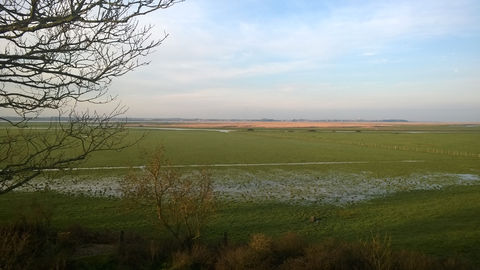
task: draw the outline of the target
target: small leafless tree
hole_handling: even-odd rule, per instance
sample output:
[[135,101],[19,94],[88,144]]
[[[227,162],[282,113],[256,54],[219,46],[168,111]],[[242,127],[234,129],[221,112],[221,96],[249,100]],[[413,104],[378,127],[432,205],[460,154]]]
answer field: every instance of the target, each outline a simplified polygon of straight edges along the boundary
[[[116,120],[124,111],[124,107],[117,107],[109,114],[101,114],[76,111],[79,103],[102,104],[112,102],[115,98],[108,94],[108,87],[113,79],[147,63],[142,58],[147,55],[166,38],[166,33],[159,41],[151,38],[152,26],[141,26],[137,17],[172,6],[177,0],[0,0],[0,123],[3,128],[0,132],[0,195],[23,185],[46,169],[63,168],[85,158],[93,152],[102,150],[121,149],[129,144],[117,141],[124,137],[123,123]],[[54,113],[57,117],[56,123],[51,124],[50,129],[46,131],[28,129],[30,121],[39,117],[43,113]]]
[[126,177],[122,185],[122,192],[127,202],[139,203],[143,207],[153,207],[155,211],[158,222],[164,228],[180,243],[188,246],[192,244],[194,240],[200,237],[202,229],[214,213],[215,209],[212,181],[210,174],[204,170],[182,175],[178,170],[168,164],[168,162],[164,157],[162,150],[157,150],[153,156],[150,162],[141,174],[131,174]]

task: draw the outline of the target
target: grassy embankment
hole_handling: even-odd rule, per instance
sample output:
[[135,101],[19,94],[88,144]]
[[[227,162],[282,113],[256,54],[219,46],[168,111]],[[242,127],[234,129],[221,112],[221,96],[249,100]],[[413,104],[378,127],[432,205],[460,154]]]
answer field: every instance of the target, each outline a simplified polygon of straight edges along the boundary
[[[278,203],[259,204],[253,203],[219,203],[218,213],[209,225],[203,238],[209,241],[218,241],[226,231],[232,241],[246,241],[251,233],[264,233],[268,235],[275,236],[291,231],[303,236],[312,241],[317,241],[327,238],[335,238],[349,241],[366,240],[376,235],[391,237],[393,248],[419,251],[439,256],[459,256],[480,264],[480,196],[480,186],[474,186],[450,187],[442,190],[406,192],[345,207],[305,205],[294,205]],[[41,204],[52,211],[52,222],[55,227],[62,228],[77,224],[96,230],[135,231],[147,236],[159,237],[158,228],[155,227],[151,214],[146,211],[126,211],[122,203],[116,199],[95,198],[80,196],[68,196],[51,193],[11,193],[0,197],[0,221],[7,222],[13,219],[31,204]],[[308,219],[313,215],[321,219],[313,224]]]

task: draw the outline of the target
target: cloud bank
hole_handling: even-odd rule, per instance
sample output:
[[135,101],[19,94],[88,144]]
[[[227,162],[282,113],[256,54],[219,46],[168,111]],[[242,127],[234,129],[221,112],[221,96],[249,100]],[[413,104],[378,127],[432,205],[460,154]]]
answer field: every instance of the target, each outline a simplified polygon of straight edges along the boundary
[[362,119],[401,118],[414,120],[457,121],[480,121],[480,48],[480,3],[473,1],[344,1],[263,1],[233,1],[190,0],[146,18],[144,22],[154,24],[157,37],[161,37],[165,31],[169,33],[168,39],[150,57],[151,64],[115,81],[111,88],[130,107],[129,116],[162,117],[247,118],[257,118]]

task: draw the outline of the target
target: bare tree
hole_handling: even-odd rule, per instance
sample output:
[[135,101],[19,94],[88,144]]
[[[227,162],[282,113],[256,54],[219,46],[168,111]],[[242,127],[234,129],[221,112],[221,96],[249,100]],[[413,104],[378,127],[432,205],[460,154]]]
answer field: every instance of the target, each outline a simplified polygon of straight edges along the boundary
[[[75,109],[79,103],[102,104],[112,102],[114,98],[108,94],[108,87],[113,79],[147,63],[142,58],[147,55],[167,37],[166,33],[159,41],[151,38],[152,26],[140,26],[137,17],[168,7],[179,1],[170,0],[0,0],[0,120],[4,129],[0,135],[0,195],[23,185],[46,169],[63,168],[85,158],[93,152],[110,149],[120,149],[130,144],[117,142],[125,137],[123,124],[115,119],[124,112],[124,107],[118,107],[109,114],[79,112]],[[58,120],[46,131],[28,129],[29,121],[47,112],[54,112]]]
[[171,166],[165,158],[162,150],[157,150],[152,157],[150,162],[141,174],[131,174],[127,176],[122,184],[122,192],[127,202],[139,204],[143,207],[153,207],[159,224],[164,228],[180,243],[188,246],[192,245],[194,240],[198,239],[201,235],[201,231],[213,214],[215,210],[214,196],[212,181],[210,174],[204,170],[182,175],[178,170]]

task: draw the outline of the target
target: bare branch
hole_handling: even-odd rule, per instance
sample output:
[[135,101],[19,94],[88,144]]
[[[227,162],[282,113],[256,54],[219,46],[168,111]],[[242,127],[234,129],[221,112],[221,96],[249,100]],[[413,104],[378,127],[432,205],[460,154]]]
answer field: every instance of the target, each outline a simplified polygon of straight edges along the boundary
[[130,203],[140,203],[144,207],[153,207],[157,216],[157,220],[180,244],[189,245],[193,244],[194,240],[200,237],[201,230],[215,211],[214,202],[213,188],[211,176],[208,172],[204,171],[187,174],[181,174],[175,169],[168,165],[168,161],[164,158],[162,148],[153,154],[150,162],[143,173],[138,175],[132,174],[128,175],[122,185],[122,191],[126,200]]
[[60,101],[98,102],[104,96],[112,79],[146,64],[140,58],[147,55],[166,38],[166,34],[161,40],[151,40],[151,26],[140,27],[137,17],[168,7],[179,1],[171,0],[77,0],[70,1],[56,0],[38,0],[34,1],[14,0],[0,0],[0,84],[0,108],[10,109],[19,116],[27,118],[32,115],[37,115],[45,109],[57,109]]
[[[116,119],[125,111],[123,107],[117,107],[109,115],[76,111],[76,104],[83,102],[97,104],[110,103],[115,98],[108,95],[108,87],[113,79],[148,63],[143,58],[147,55],[166,38],[166,34],[158,40],[151,39],[152,26],[141,26],[137,17],[159,10],[167,8],[179,1],[171,0],[0,0],[0,109],[5,116],[0,116],[0,121],[6,123],[0,131],[0,195],[24,185],[47,169],[56,168],[66,168],[83,160],[95,152],[109,150],[119,150],[135,142],[126,140],[127,134],[122,122]],[[47,110],[58,112],[57,122],[52,122],[49,128],[44,130],[30,129],[27,124]]]

